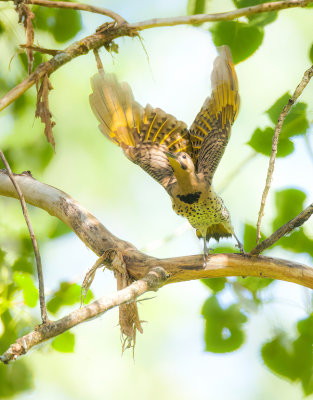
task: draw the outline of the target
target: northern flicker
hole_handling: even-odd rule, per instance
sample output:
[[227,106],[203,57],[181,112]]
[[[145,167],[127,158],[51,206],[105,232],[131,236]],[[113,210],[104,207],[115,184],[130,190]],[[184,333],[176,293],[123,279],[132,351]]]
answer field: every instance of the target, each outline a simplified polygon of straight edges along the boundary
[[111,141],[120,146],[128,159],[141,167],[163,186],[171,198],[174,211],[179,215],[186,217],[191,225],[196,229],[197,236],[204,239],[204,255],[208,253],[207,242],[212,237],[218,241],[222,237],[234,236],[242,253],[243,247],[234,232],[229,213],[222,200],[215,192],[212,186],[213,177],[230,137],[231,127],[238,113],[239,105],[238,82],[230,50],[226,45],[218,48],[219,54],[215,59],[211,78],[212,94],[205,101],[189,130],[186,124],[160,109],[148,105],[144,108],[135,101],[131,89],[127,83],[119,84],[114,74],[98,73],[91,78],[93,92],[90,96],[90,105],[99,122],[99,129]]

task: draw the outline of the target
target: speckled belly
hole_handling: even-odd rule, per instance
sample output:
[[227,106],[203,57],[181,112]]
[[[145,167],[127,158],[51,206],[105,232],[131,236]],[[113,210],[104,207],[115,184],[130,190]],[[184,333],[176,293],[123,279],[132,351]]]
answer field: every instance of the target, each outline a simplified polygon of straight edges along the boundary
[[222,199],[218,197],[212,198],[211,197],[192,204],[187,204],[180,201],[176,202],[173,201],[173,210],[179,215],[181,215],[188,219],[189,222],[193,227],[201,232],[205,232],[210,225],[217,224],[221,222],[230,222],[230,216],[228,211],[223,203]]

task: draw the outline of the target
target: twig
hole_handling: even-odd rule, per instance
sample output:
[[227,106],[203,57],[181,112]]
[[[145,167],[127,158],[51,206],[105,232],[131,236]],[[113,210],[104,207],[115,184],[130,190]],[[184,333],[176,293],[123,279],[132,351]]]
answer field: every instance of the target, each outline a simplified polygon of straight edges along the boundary
[[32,46],[28,45],[20,45],[19,47],[23,49],[30,49],[34,51],[42,53],[52,55],[50,56],[54,56],[60,53],[62,53],[62,51],[53,49],[48,49],[33,45]]
[[95,49],[93,50],[96,61],[98,71],[103,73],[104,71],[103,65],[97,49]]
[[[49,75],[66,63],[79,56],[86,54],[91,50],[106,46],[113,40],[122,36],[138,36],[137,31],[158,27],[188,24],[236,19],[241,16],[253,15],[254,14],[291,8],[294,7],[304,7],[313,2],[313,0],[291,0],[287,1],[271,2],[223,13],[211,14],[203,14],[184,17],[157,19],[139,22],[131,24],[126,23],[118,24],[107,24],[107,29],[99,31],[71,45],[62,52],[58,54],[50,60],[42,64],[26,79],[7,93],[4,97],[0,99],[0,111],[5,108],[25,92],[47,73]],[[51,5],[55,3],[64,3],[69,7],[78,3],[64,2],[56,2],[44,0],[33,0],[32,4],[36,4],[40,1],[42,5]],[[1,1],[9,1],[7,0],[0,0]],[[87,7],[92,6],[83,5]]]
[[5,157],[2,151],[0,149],[0,157],[2,160],[11,181],[19,198],[23,212],[24,217],[27,225],[32,243],[34,250],[37,268],[38,277],[39,285],[39,298],[40,302],[41,316],[43,324],[47,324],[48,320],[45,300],[44,289],[44,284],[42,268],[41,259],[37,242],[30,220],[25,200],[22,192],[19,186]]
[[85,11],[95,13],[107,16],[115,20],[118,25],[122,24],[127,22],[121,16],[111,10],[86,4],[76,3],[61,1],[39,0],[26,0],[26,3],[36,5],[52,8],[64,8]]
[[263,192],[262,197],[260,208],[258,216],[257,229],[256,241],[259,242],[261,235],[261,225],[262,219],[264,215],[264,211],[267,197],[270,189],[275,163],[279,135],[283,125],[283,123],[291,108],[303,91],[306,86],[309,82],[313,75],[313,65],[305,72],[301,81],[295,90],[292,96],[289,100],[287,104],[283,109],[279,117],[275,130],[272,143],[272,150],[269,162],[265,187]]
[[282,237],[301,225],[308,220],[313,213],[313,203],[309,206],[298,215],[277,230],[271,235],[263,241],[250,251],[249,255],[257,255],[264,251],[267,248],[271,246]]
[[286,1],[270,2],[249,7],[234,10],[227,12],[211,14],[202,14],[170,18],[156,18],[128,25],[140,31],[146,29],[158,27],[172,26],[190,24],[228,20],[233,20],[243,16],[247,16],[265,12],[275,11],[295,7],[305,7],[313,1],[313,0],[288,0]]
[[28,352],[33,347],[51,338],[56,336],[77,325],[92,318],[96,317],[117,306],[134,301],[141,295],[149,291],[155,291],[167,280],[167,273],[163,268],[157,267],[147,273],[144,278],[133,283],[126,288],[119,291],[112,295],[105,296],[94,302],[86,306],[74,311],[58,321],[51,322],[47,325],[42,325],[38,327],[33,331],[26,335],[20,338],[13,344],[9,348],[0,358],[3,363],[7,363],[12,360],[16,360],[20,356]]

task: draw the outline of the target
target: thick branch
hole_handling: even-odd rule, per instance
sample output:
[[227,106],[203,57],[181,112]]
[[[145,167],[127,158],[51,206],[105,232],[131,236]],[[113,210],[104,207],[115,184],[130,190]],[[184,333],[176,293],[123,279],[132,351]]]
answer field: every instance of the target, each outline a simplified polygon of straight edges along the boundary
[[[53,187],[42,183],[33,178],[27,171],[19,175],[14,175],[27,203],[40,208],[48,212],[49,214],[58,218],[62,221],[94,252],[100,257],[106,249],[113,248],[123,251],[134,248],[132,245],[117,238],[112,234],[90,213],[80,204],[64,192]],[[0,170],[0,195],[11,197],[18,198],[17,194],[5,170]]]
[[52,322],[51,321],[47,324],[38,326],[35,330],[17,340],[0,358],[3,363],[7,363],[28,352],[33,347],[49,339],[58,335],[75,326],[92,318],[96,317],[117,306],[136,300],[136,298],[148,291],[156,291],[161,284],[166,280],[167,276],[166,272],[161,268],[157,267],[149,272],[146,277],[133,283],[126,288],[121,290],[114,294],[105,296],[94,302],[86,306],[74,311],[58,321]]
[[284,121],[293,105],[297,100],[309,82],[313,75],[313,65],[305,72],[301,81],[295,90],[292,96],[287,103],[283,109],[278,119],[278,122],[276,126],[272,142],[272,150],[269,162],[266,181],[262,196],[260,208],[258,217],[257,226],[257,232],[256,237],[257,243],[260,239],[261,235],[261,224],[264,213],[266,201],[270,188],[275,164],[279,135],[281,131]]
[[[88,36],[74,43],[56,55],[48,61],[38,66],[37,69],[22,82],[7,93],[0,101],[0,111],[4,109],[42,78],[45,74],[49,75],[66,63],[79,56],[86,54],[91,50],[97,49],[103,46],[107,46],[112,40],[122,36],[135,36],[141,30],[157,27],[181,25],[226,20],[232,20],[244,16],[260,13],[285,9],[295,7],[306,7],[309,3],[313,2],[313,0],[290,0],[288,1],[282,1],[265,3],[260,5],[239,9],[224,13],[210,14],[204,14],[182,17],[154,19],[130,24],[126,23],[114,25],[114,23],[105,25],[93,35]],[[36,1],[46,5],[51,3],[64,3],[41,0]],[[72,4],[77,5],[77,3],[71,3],[63,2],[69,6]],[[92,7],[86,5],[86,12],[88,7]],[[111,15],[112,19],[115,16]]]
[[[142,279],[152,269],[159,266],[165,269],[171,275],[165,284],[196,279],[226,276],[246,276],[267,277],[296,283],[313,289],[313,271],[311,267],[283,260],[266,257],[245,256],[237,254],[223,254],[211,255],[204,269],[202,255],[164,259],[154,258],[140,252],[132,245],[114,236],[91,214],[76,201],[65,193],[55,188],[37,181],[28,174],[14,175],[19,185],[27,202],[45,210],[50,214],[57,217],[70,227],[79,238],[93,251],[100,256],[107,250],[112,248],[120,251],[132,279]],[[17,198],[16,192],[8,176],[4,171],[0,169],[0,195]]]
[[257,255],[264,251],[267,248],[271,246],[282,237],[301,225],[308,220],[313,213],[313,203],[309,206],[298,215],[277,230],[271,235],[266,239],[255,247],[255,248],[251,250],[250,255]]
[[[26,352],[32,347],[52,337],[56,336],[82,322],[99,315],[114,307],[136,299],[139,295],[163,285],[176,282],[206,278],[236,276],[245,276],[266,277],[296,283],[313,289],[313,268],[289,261],[267,257],[233,254],[224,254],[210,255],[204,267],[203,262],[203,256],[201,255],[163,259],[150,257],[140,252],[133,246],[115,237],[92,215],[77,202],[65,193],[57,189],[39,182],[33,178],[27,173],[14,176],[19,185],[27,202],[42,209],[59,218],[71,228],[86,245],[99,255],[112,248],[119,252],[130,276],[135,282],[111,296],[106,296],[99,300],[72,313],[58,321],[39,326],[36,330],[17,340],[0,359],[5,363]],[[0,195],[17,198],[15,188],[4,170],[0,170]]]

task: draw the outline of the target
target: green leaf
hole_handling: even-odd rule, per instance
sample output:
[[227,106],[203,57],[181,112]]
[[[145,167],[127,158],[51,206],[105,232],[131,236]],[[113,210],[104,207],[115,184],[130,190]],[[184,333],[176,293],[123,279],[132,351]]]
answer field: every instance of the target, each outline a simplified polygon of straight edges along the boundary
[[[247,144],[251,146],[257,152],[267,156],[271,156],[272,145],[272,141],[274,133],[274,129],[269,127],[262,130],[258,128],[254,131],[250,140]],[[277,157],[284,157],[290,154],[294,151],[294,145],[292,141],[287,138],[279,137],[279,140],[277,150]]]
[[1,246],[0,249],[0,268],[1,266],[4,262],[6,254],[6,252],[1,249]]
[[313,339],[313,316],[309,315],[308,317],[298,322],[297,327],[299,335],[294,341],[282,334],[277,335],[273,340],[263,345],[261,351],[262,357],[266,365],[274,372],[293,381],[300,381],[302,385],[303,390],[306,395],[313,393],[313,355],[312,351]]
[[23,146],[13,148],[9,147],[3,149],[10,164],[12,170],[30,170],[35,173],[44,171],[44,170],[49,164],[52,159],[54,152],[50,144],[43,138],[34,138],[32,141]]
[[74,351],[75,341],[75,336],[72,332],[66,331],[54,339],[51,344],[54,349],[60,352],[68,353]]
[[[81,288],[78,284],[74,284],[67,282],[62,282],[60,285],[60,289],[56,292],[54,294],[51,300],[48,301],[47,306],[48,311],[52,313],[52,314],[56,314],[62,306],[67,306],[72,305],[81,301]],[[87,295],[84,301],[85,305],[92,300],[93,296],[92,291],[88,291]]]
[[301,135],[305,134],[309,127],[309,123],[306,112],[307,110],[307,104],[302,102],[301,102],[294,105],[284,121],[280,135],[283,137],[292,137],[297,135]]
[[[246,224],[244,230],[244,247],[246,252],[250,252],[256,245],[256,227],[249,224]],[[266,238],[264,234],[261,231],[261,241],[265,239]]]
[[278,190],[275,194],[276,218],[274,219],[272,225],[274,231],[279,228],[300,213],[304,208],[304,202],[306,198],[306,194],[300,190],[291,188],[292,189],[286,189],[279,191]]
[[276,125],[278,121],[279,116],[282,111],[284,107],[288,102],[291,97],[291,93],[287,92],[278,99],[266,112],[270,118],[272,122]]
[[309,57],[312,64],[313,62],[313,43],[312,45],[309,52]]
[[239,284],[248,290],[254,295],[258,294],[256,293],[267,287],[275,280],[267,278],[248,277],[244,278],[240,277],[236,277]]
[[81,16],[79,12],[75,10],[61,9],[55,9],[40,7],[33,7],[32,10],[35,14],[36,18],[34,22],[35,27],[40,30],[46,31],[53,34],[56,41],[61,42],[65,42],[73,38],[82,28],[81,20]]
[[34,284],[33,280],[30,274],[26,273],[18,272],[14,272],[13,277],[14,282],[22,289],[23,293],[24,302],[27,306],[31,307],[35,307],[37,303],[39,296],[38,290]]
[[248,23],[232,21],[222,21],[214,24],[211,30],[213,41],[216,46],[220,46],[225,44],[229,46],[231,50],[234,62],[236,64],[244,60],[253,54],[262,43],[264,34],[263,28],[249,25]]
[[65,42],[73,38],[82,28],[81,20],[81,16],[79,12],[71,10],[63,9],[57,9],[56,12],[55,26],[53,27],[52,32],[56,41],[61,42]]
[[0,363],[0,398],[7,398],[12,397],[23,391],[29,390],[33,388],[33,376],[31,371],[23,360],[18,360],[8,366]]
[[[264,26],[268,24],[273,22],[277,17],[279,13],[271,11],[273,12],[267,12],[246,16],[253,25]],[[234,3],[237,8],[243,8],[257,5],[262,4],[268,1],[269,0],[233,0]]]
[[235,246],[228,246],[216,245],[218,246],[214,246],[213,253],[214,254],[227,253],[231,253],[238,252],[238,248],[235,248]]
[[236,303],[225,309],[221,307],[215,294],[207,299],[202,308],[202,314],[205,319],[205,335],[206,351],[217,353],[231,352],[237,349],[244,343],[245,336],[241,325],[247,321],[247,317],[243,314],[240,311]]
[[[304,202],[306,198],[306,194],[298,189],[288,189],[276,192],[275,196],[276,214],[276,218],[272,221],[273,231],[279,228],[300,213],[304,208]],[[280,239],[276,245],[297,253],[307,253],[313,257],[313,240],[308,237],[304,232],[303,227],[301,227],[296,230],[292,231],[289,235]]]
[[214,278],[202,279],[201,282],[211,289],[214,293],[216,293],[224,289],[227,281],[227,279],[223,277],[219,277],[221,278]]
[[52,239],[56,238],[69,233],[72,232],[70,228],[68,226],[58,219],[55,218],[53,221],[53,226],[51,230],[48,235],[49,238]]
[[[38,52],[34,52],[33,69],[34,69],[40,64],[43,62],[44,62],[44,55]],[[28,73],[28,62],[26,53],[27,52],[18,54],[18,58],[19,58],[23,67],[26,73],[27,71]]]
[[283,376],[288,378],[292,381],[296,380],[298,376],[298,366],[294,363],[293,350],[290,341],[287,341],[283,334],[277,336],[271,341],[263,345],[261,350],[261,354],[264,362],[266,366],[276,373]]
[[[307,107],[307,103],[299,102],[293,106],[284,121],[280,135],[280,140],[283,138],[288,138],[293,136],[300,135],[305,133],[309,127],[309,124],[306,113]],[[287,92],[276,101],[266,112],[269,116],[272,122],[276,125],[278,121],[279,116],[283,109],[288,103],[288,102],[291,97],[290,93]]]
[[187,7],[187,15],[201,14],[205,13],[207,0],[188,0]]
[[29,261],[28,257],[21,257],[17,259],[12,266],[12,270],[15,271],[25,272],[32,275],[34,272],[34,268],[33,263]]

